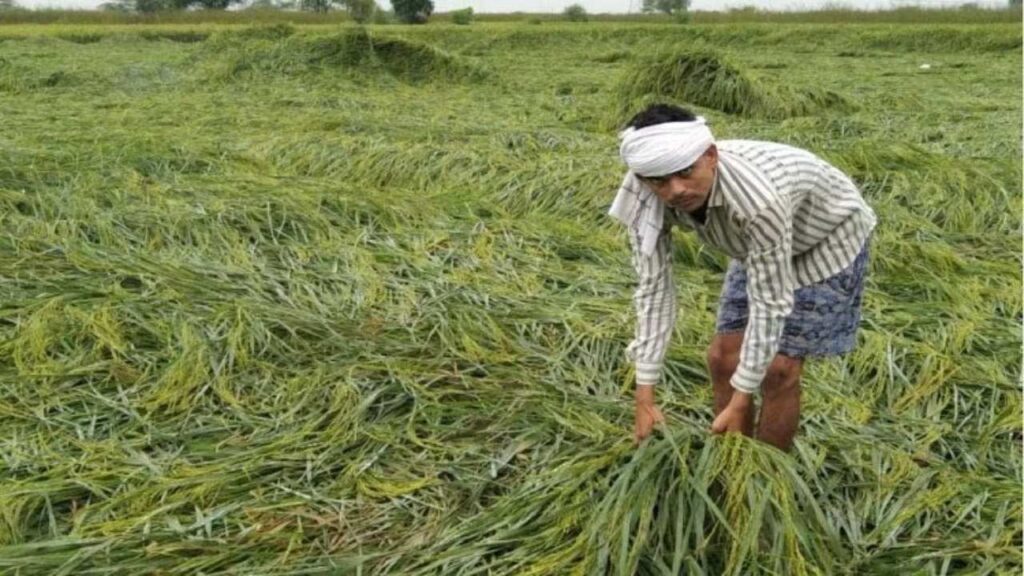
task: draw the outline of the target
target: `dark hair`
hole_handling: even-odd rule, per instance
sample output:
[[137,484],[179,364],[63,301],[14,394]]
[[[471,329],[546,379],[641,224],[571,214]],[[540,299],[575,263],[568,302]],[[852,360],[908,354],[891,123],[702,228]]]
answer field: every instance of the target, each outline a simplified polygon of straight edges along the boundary
[[690,110],[669,104],[658,103],[649,106],[632,117],[627,124],[627,127],[631,127],[639,129],[654,125],[671,122],[688,122],[693,121],[697,118]]

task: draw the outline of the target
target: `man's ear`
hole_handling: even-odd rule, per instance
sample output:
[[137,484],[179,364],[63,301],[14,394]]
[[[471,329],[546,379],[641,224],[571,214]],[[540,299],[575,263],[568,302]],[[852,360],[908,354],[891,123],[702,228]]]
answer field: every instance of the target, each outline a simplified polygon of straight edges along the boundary
[[717,166],[718,154],[717,148],[715,144],[711,144],[704,154],[708,159],[712,168]]

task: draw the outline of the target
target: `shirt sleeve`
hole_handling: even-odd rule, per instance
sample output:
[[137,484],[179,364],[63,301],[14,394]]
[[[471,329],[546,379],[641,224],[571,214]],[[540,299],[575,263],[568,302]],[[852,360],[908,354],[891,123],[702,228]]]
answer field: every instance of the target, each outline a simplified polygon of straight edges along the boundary
[[636,384],[654,385],[660,381],[664,360],[677,315],[677,303],[671,263],[671,225],[666,221],[651,255],[647,256],[641,252],[639,235],[634,231],[629,232],[633,263],[637,276],[638,284],[633,297],[637,315],[635,337],[627,349],[627,355],[635,364]]
[[750,242],[750,249],[744,262],[748,280],[749,317],[743,340],[738,367],[730,382],[734,388],[744,392],[753,393],[759,390],[768,367],[777,353],[785,322],[793,307],[795,284],[792,262],[792,220],[789,209],[784,203],[778,203],[766,207],[744,226]]

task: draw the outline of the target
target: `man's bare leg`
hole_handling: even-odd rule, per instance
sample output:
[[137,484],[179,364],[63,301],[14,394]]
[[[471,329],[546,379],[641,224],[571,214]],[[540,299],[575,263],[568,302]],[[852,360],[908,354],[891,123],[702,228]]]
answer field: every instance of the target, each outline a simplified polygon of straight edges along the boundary
[[[713,409],[716,417],[727,406],[732,396],[733,389],[730,380],[738,365],[743,338],[743,331],[716,334],[713,339],[708,351],[707,364],[713,387]],[[743,433],[748,436],[752,436],[754,431],[754,420],[755,410],[751,410],[749,414],[749,420],[744,426]]]
[[762,403],[757,432],[757,438],[784,451],[790,451],[799,423],[801,390],[800,385],[803,363],[803,359],[777,354],[770,366],[762,383]]

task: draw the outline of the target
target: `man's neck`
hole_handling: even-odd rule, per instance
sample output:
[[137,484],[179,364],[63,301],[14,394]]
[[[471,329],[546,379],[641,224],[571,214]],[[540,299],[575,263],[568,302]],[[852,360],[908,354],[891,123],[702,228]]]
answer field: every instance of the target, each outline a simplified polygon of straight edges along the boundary
[[718,185],[718,169],[716,165],[713,180],[711,187],[701,206],[691,213],[690,216],[702,226],[706,224],[707,211],[712,195],[716,193],[716,189]]
[[692,212],[690,214],[693,219],[703,226],[706,222],[707,210],[710,197],[710,193],[705,199],[701,206]]

